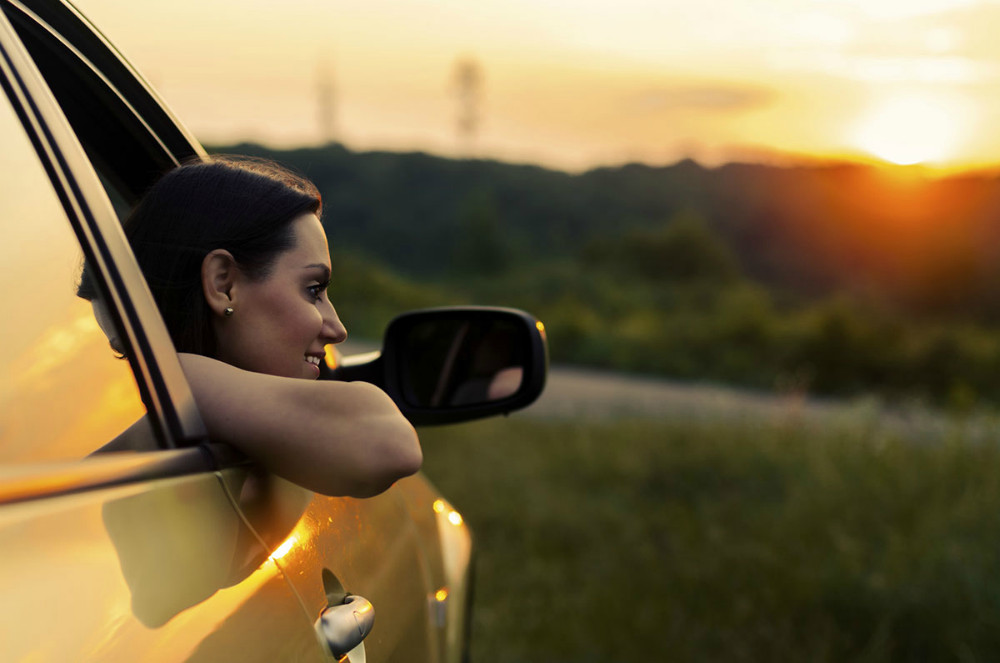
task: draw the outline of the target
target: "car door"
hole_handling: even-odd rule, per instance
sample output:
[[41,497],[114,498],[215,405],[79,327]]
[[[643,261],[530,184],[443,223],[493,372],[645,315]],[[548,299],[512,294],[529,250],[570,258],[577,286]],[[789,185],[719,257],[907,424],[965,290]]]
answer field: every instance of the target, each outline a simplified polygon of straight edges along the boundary
[[245,661],[328,661],[299,599],[277,565],[275,551],[264,547],[232,504],[231,487],[245,485],[249,470],[228,451],[203,444],[204,433],[169,340],[126,244],[106,194],[75,134],[9,19],[34,20],[26,6],[3,1],[0,17],[0,288],[4,314],[0,320],[0,488],[0,660],[7,661]]
[[[364,500],[319,497],[279,479],[235,465],[235,456],[216,446],[204,455],[216,469],[226,494],[238,509],[245,528],[236,537],[234,566],[246,572],[246,559],[257,559],[263,551],[271,569],[284,570],[289,590],[300,598],[310,625],[324,609],[348,592],[365,596],[374,603],[377,625],[365,642],[369,660],[437,661],[445,644],[459,652],[452,625],[443,586],[453,587],[444,578],[433,492],[419,476],[375,498]],[[13,26],[73,130],[110,201],[122,215],[159,174],[183,160],[205,155],[203,148],[173,118],[138,75],[77,12],[59,2],[0,0]],[[468,548],[468,532],[454,525],[449,528],[460,535]],[[190,398],[186,393],[165,395],[166,402]],[[180,443],[196,441],[190,432],[181,432]],[[174,363],[171,357],[159,357],[157,365]],[[464,596],[464,587],[455,586],[453,596]],[[184,377],[167,371],[181,383]]]

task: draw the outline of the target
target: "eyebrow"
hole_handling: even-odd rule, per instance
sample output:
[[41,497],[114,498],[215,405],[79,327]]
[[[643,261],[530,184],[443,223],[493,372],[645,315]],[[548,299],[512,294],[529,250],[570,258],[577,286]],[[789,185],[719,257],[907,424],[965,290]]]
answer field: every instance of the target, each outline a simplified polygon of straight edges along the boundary
[[314,269],[320,269],[324,272],[326,280],[331,277],[331,268],[323,263],[314,263],[305,266],[302,268],[303,270]]

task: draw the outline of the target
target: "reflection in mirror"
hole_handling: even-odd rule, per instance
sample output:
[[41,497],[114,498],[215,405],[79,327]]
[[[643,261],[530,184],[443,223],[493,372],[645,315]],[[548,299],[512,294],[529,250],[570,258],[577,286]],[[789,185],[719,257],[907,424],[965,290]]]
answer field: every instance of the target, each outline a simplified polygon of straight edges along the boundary
[[463,406],[497,401],[515,395],[522,386],[526,359],[523,354],[528,346],[523,325],[519,320],[503,318],[471,320],[467,317],[439,318],[418,322],[408,332],[402,344],[404,360],[400,368],[403,396],[410,405],[421,407]]

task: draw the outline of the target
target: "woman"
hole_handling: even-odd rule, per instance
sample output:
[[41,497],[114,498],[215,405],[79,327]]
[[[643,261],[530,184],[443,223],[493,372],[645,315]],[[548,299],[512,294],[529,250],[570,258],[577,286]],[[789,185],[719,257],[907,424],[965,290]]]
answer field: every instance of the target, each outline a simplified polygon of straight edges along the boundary
[[320,221],[321,200],[315,185],[269,161],[229,158],[214,158],[177,167],[158,181],[125,222],[126,234],[164,319],[211,439],[231,444],[275,474],[319,493],[362,497],[376,494],[419,468],[422,457],[415,431],[384,392],[369,384],[317,380],[327,344],[342,342],[348,335],[327,295],[332,270],[326,236]]

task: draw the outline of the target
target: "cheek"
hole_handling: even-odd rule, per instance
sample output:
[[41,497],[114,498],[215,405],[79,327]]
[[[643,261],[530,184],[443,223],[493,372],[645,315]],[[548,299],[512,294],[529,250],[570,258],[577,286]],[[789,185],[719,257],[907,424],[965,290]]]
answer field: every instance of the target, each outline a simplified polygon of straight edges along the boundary
[[323,316],[316,307],[307,303],[288,308],[282,319],[286,322],[282,326],[287,330],[290,336],[313,338],[321,333],[323,322]]

